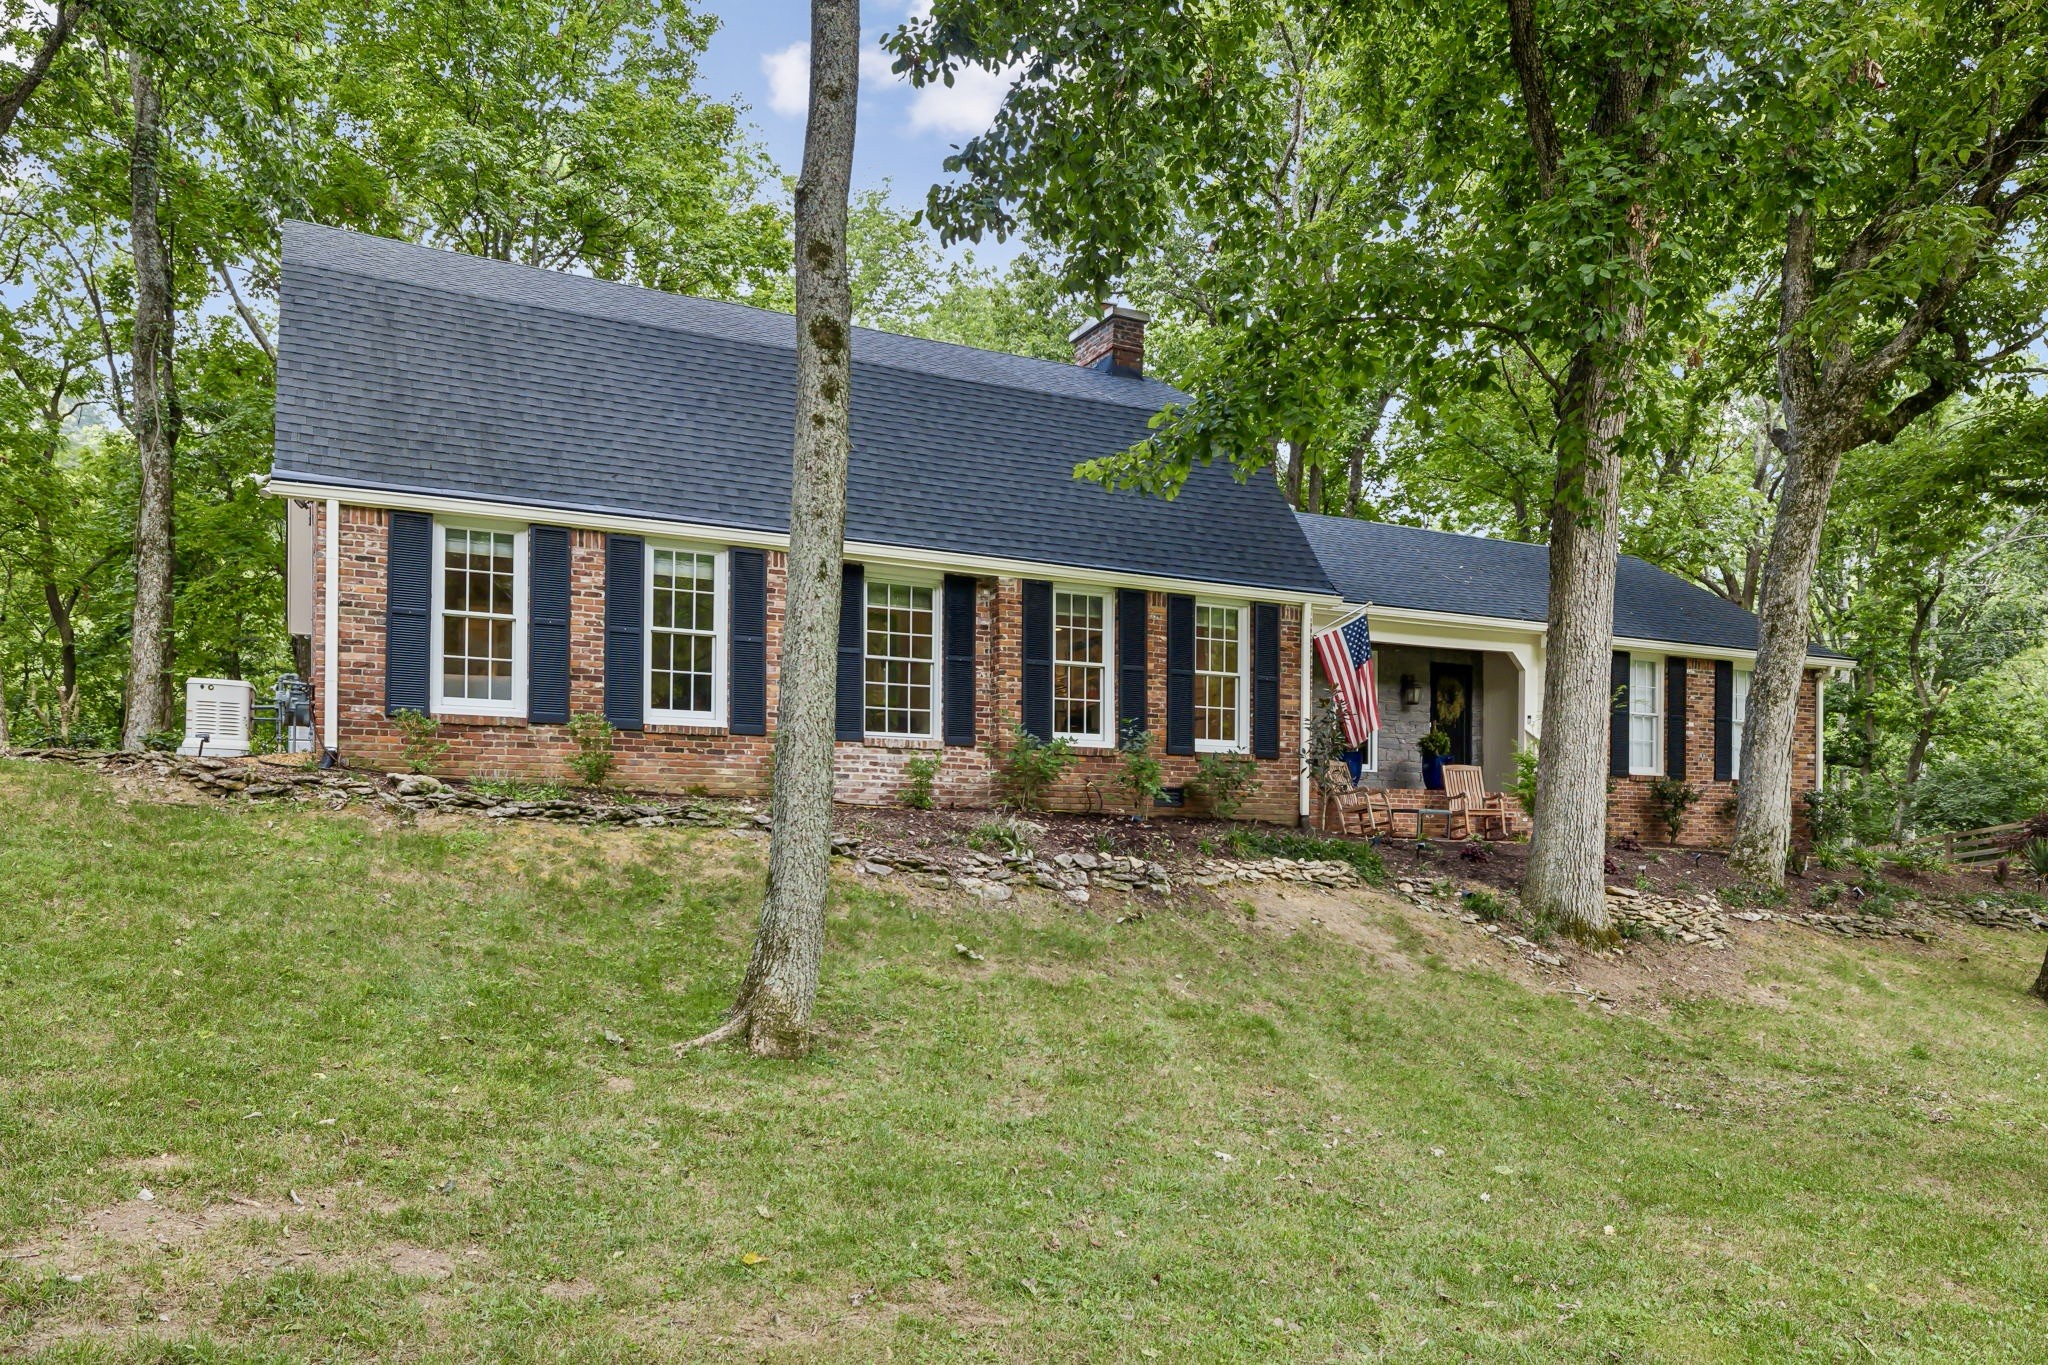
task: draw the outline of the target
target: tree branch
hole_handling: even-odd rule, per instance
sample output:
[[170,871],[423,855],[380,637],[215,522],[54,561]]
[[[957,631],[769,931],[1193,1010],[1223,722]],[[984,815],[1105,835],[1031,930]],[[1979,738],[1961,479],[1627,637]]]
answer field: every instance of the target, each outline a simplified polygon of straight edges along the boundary
[[90,0],[72,0],[72,3],[59,5],[34,59],[13,87],[0,97],[0,137],[4,137],[11,129],[21,110],[48,73],[79,19],[90,5]]
[[245,324],[254,340],[274,365],[277,359],[276,349],[260,319],[242,297],[225,262],[216,259],[214,268],[226,289],[237,312]]
[[1539,192],[1547,200],[1554,192],[1559,159],[1558,136],[1534,13],[1534,0],[1506,0],[1510,34],[1510,52],[1522,90],[1529,137],[1536,164]]

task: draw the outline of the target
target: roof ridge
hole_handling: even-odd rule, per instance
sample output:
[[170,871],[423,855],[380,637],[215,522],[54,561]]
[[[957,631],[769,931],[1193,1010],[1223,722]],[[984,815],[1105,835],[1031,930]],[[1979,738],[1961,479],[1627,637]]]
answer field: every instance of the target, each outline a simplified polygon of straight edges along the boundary
[[[525,272],[571,288],[602,285],[626,297],[723,310],[765,321],[788,321],[790,333],[787,349],[795,351],[794,314],[756,304],[678,293],[623,281],[479,255],[458,249],[437,246],[296,219],[285,219],[284,228],[374,244],[374,249],[391,249],[468,263],[455,267]],[[1087,375],[1092,371],[1064,362],[856,324],[852,332],[879,339],[888,346],[945,348],[1019,367],[1043,368],[1045,377]],[[1144,376],[1141,389],[1127,394],[1109,390],[1086,400],[1157,410],[1166,404],[1153,400],[1184,401],[1189,396],[1154,376]],[[1022,382],[1007,383],[993,376],[952,374],[944,377],[1022,392],[1047,393],[1047,388]],[[660,330],[691,336],[718,335],[705,325],[685,325],[681,320],[635,319]],[[862,357],[861,363],[902,373],[933,374],[928,369],[903,361]],[[364,279],[389,278],[361,267],[322,262],[323,269]],[[441,283],[406,282],[451,297],[476,297],[475,293]],[[566,306],[522,300],[522,305],[571,316],[589,316],[589,312]]]

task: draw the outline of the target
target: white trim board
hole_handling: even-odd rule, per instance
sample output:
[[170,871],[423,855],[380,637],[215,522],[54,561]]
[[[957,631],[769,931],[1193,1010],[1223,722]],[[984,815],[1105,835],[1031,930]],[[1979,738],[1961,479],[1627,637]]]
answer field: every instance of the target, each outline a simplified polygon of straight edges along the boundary
[[[748,548],[787,549],[787,533],[466,498],[349,488],[272,478],[264,489],[275,496],[337,498],[355,506],[425,512],[439,516],[519,521]],[[1341,608],[1346,605],[1337,594],[1299,597],[1300,589],[1184,579],[1067,564],[850,540],[844,546],[846,557],[865,563],[941,572],[966,572],[994,576],[1079,581],[1105,586],[1190,595],[1212,595],[1262,601],[1306,600],[1320,606]]]

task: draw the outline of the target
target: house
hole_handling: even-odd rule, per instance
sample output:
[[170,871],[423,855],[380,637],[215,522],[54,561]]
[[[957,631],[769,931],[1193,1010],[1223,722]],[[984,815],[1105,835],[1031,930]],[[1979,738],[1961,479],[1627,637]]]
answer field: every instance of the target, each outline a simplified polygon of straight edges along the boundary
[[[1372,781],[1391,790],[1397,810],[1427,806],[1417,742],[1432,727],[1442,728],[1452,744],[1448,761],[1480,764],[1493,791],[1513,784],[1516,750],[1539,742],[1549,568],[1546,546],[1301,513],[1297,519],[1335,587],[1349,603],[1364,607],[1372,634],[1381,726],[1364,757]],[[1731,837],[1748,688],[1757,642],[1757,620],[1741,607],[1631,555],[1618,563],[1614,607],[1608,820],[1610,836],[1670,841],[1651,787],[1660,776],[1684,780],[1699,792],[1678,841],[1690,845],[1725,845]],[[1827,676],[1847,665],[1845,656],[1817,647],[1809,653],[1795,723],[1794,792],[1815,790],[1823,767],[1821,720]]]
[[[304,580],[320,743],[352,766],[398,767],[397,711],[433,715],[452,772],[560,780],[573,747],[564,724],[574,713],[603,713],[617,729],[617,780],[628,786],[757,795],[767,787],[778,688],[794,386],[794,325],[791,317],[290,223],[284,233],[274,467],[269,489],[294,501],[294,575]],[[1077,365],[1050,363],[860,329],[853,340],[853,445],[838,676],[838,795],[853,802],[890,800],[913,757],[939,755],[942,802],[992,801],[994,754],[1017,726],[1073,742],[1081,756],[1060,797],[1077,808],[1117,805],[1118,733],[1148,730],[1176,787],[1211,753],[1242,755],[1254,764],[1246,815],[1293,824],[1309,803],[1297,756],[1306,685],[1303,625],[1345,610],[1284,501],[1267,482],[1240,483],[1225,467],[1199,469],[1171,502],[1076,481],[1073,465],[1135,443],[1176,391],[1142,374],[1142,317],[1118,308],[1076,335]]]
[[[433,716],[452,773],[560,780],[572,752],[570,716],[601,713],[616,729],[617,779],[627,786],[755,795],[767,789],[778,691],[794,382],[791,317],[292,223],[284,231],[273,492],[289,500],[291,629],[308,643],[320,746],[355,767],[400,765],[399,712]],[[941,802],[987,804],[1014,729],[1072,742],[1081,757],[1055,797],[1069,809],[1120,808],[1118,735],[1153,734],[1169,787],[1181,789],[1214,754],[1252,764],[1246,816],[1288,824],[1315,817],[1300,754],[1315,685],[1307,639],[1365,611],[1379,645],[1384,732],[1372,758],[1384,781],[1414,787],[1419,695],[1467,697],[1453,739],[1499,786],[1511,776],[1515,747],[1537,737],[1543,610],[1542,549],[1294,514],[1272,484],[1204,465],[1170,502],[1074,479],[1075,464],[1129,447],[1177,392],[1143,373],[1143,315],[1115,307],[1076,331],[1072,366],[857,329],[835,761],[842,801],[891,801],[916,757],[938,756]],[[1664,699],[1667,675],[1685,678],[1683,727],[1665,733],[1662,708],[1627,718],[1631,757],[1711,777],[1716,698],[1740,716],[1739,681],[1716,689],[1717,667],[1748,660],[1755,624],[1740,610],[1629,560],[1629,615],[1617,614],[1629,678]],[[1618,786],[1618,827],[1640,823],[1632,776]],[[1817,735],[1818,680],[1801,724]]]

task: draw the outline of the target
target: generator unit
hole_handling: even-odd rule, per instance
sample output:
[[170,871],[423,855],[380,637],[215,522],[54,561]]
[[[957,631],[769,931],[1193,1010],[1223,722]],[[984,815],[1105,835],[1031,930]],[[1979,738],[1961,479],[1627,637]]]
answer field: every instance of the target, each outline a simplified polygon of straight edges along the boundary
[[193,677],[187,681],[184,739],[177,752],[182,755],[232,757],[246,755],[250,750],[254,703],[254,686],[244,680]]

